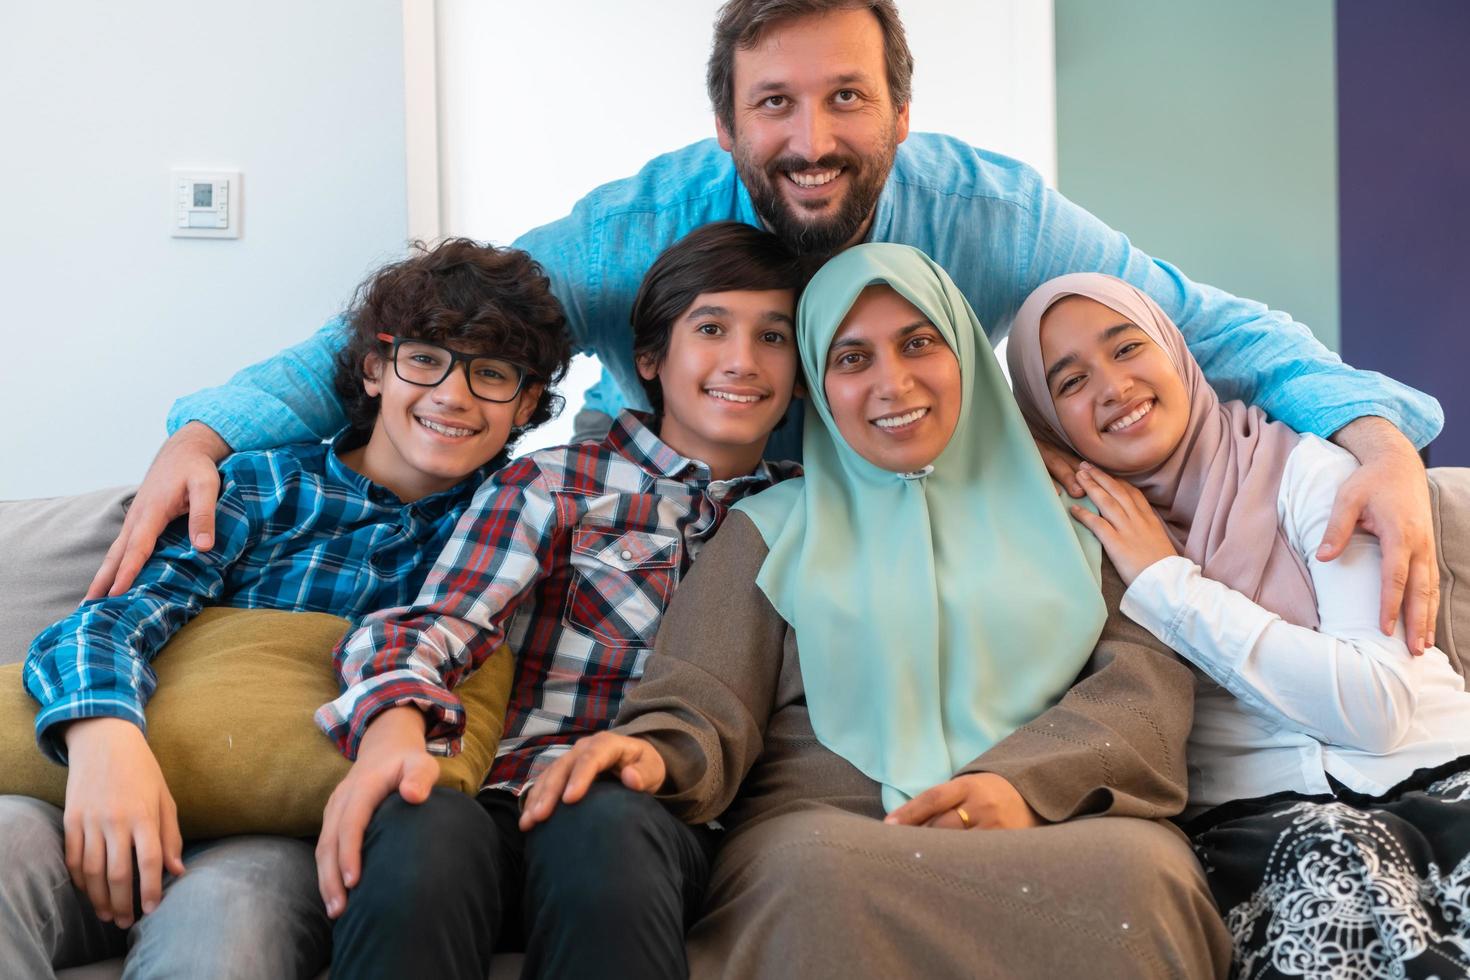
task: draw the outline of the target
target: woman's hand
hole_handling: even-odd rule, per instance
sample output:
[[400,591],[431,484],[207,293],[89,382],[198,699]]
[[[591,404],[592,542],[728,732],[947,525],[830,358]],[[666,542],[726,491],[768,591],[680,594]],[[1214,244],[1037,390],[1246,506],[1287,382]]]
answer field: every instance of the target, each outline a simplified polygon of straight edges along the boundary
[[887,815],[884,822],[888,824],[931,827],[945,829],[1025,829],[1039,826],[1045,822],[1006,779],[993,773],[964,774],[925,791]]
[[574,804],[583,798],[594,779],[603,772],[616,772],[626,787],[637,792],[654,793],[660,789],[666,777],[666,767],[663,759],[650,743],[642,739],[604,731],[579,740],[569,751],[557,759],[536,779],[525,799],[519,826],[522,831],[528,831],[537,824],[550,818],[558,803]]
[[1161,520],[1138,489],[1084,462],[1078,469],[1078,479],[1088,498],[1097,506],[1100,516],[1079,505],[1070,505],[1071,514],[1097,537],[1126,585],[1130,585],[1147,568],[1158,561],[1178,554]]

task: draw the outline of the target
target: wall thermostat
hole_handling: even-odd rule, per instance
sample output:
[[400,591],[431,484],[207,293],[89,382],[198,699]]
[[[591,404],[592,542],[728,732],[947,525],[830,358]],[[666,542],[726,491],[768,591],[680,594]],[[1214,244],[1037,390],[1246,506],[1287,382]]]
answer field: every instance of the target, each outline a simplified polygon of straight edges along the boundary
[[171,221],[173,237],[240,238],[241,174],[236,172],[174,170],[171,174]]

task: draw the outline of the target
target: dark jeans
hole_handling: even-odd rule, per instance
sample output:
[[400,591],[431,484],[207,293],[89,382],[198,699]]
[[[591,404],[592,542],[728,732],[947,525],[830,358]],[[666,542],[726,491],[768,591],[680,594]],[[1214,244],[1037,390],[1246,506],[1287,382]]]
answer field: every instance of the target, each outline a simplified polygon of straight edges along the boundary
[[349,893],[347,908],[334,930],[333,975],[347,978],[425,976],[485,980],[494,950],[525,947],[524,976],[566,978],[628,978],[688,977],[684,933],[699,907],[707,880],[713,833],[682,824],[652,798],[613,782],[599,781],[579,804],[559,806],[551,819],[524,835],[518,828],[518,799],[504,791],[486,791],[476,799],[437,787],[425,804],[413,806],[394,795],[377,811],[364,837],[362,882]]

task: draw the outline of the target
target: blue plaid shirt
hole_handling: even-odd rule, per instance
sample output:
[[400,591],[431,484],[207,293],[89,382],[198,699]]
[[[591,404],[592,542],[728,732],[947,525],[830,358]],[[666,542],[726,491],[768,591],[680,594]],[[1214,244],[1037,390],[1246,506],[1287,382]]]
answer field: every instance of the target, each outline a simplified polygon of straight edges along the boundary
[[44,630],[31,644],[24,670],[25,688],[42,704],[35,723],[38,742],[48,756],[65,763],[65,747],[58,725],[81,718],[120,717],[146,728],[143,708],[157,684],[149,662],[172,635],[206,605],[322,612],[353,619],[380,608],[401,606],[412,600],[477,488],[493,469],[489,465],[449,490],[406,504],[390,491],[348,468],[338,456],[347,433],[341,433],[330,443],[304,444],[231,456],[222,465],[214,549],[202,553],[190,546],[184,519],[169,525],[129,592],[83,604],[69,616]]

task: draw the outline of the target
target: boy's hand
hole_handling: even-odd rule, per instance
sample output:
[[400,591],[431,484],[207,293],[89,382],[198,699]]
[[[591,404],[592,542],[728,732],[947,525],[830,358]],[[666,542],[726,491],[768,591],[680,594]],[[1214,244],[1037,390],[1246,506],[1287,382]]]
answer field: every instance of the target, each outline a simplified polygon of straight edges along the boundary
[[438,763],[426,750],[425,721],[422,712],[411,704],[387,709],[372,720],[362,738],[356,762],[332,794],[324,810],[322,830],[315,851],[320,892],[329,916],[335,919],[345,910],[347,891],[359,882],[361,874],[361,846],[365,830],[377,808],[395,789],[404,800],[415,805],[426,801],[440,774]]
[[1097,537],[1126,585],[1130,585],[1147,568],[1158,561],[1178,554],[1160,518],[1137,488],[1102,471],[1089,463],[1082,463],[1078,471],[1078,478],[1087,496],[1098,508],[1100,516],[1078,505],[1071,505],[1071,514]]
[[657,793],[666,779],[666,765],[658,752],[645,740],[604,731],[580,740],[541,774],[529,791],[519,822],[521,831],[528,831],[538,823],[549,819],[558,803],[574,804],[583,798],[594,779],[603,772],[618,772],[624,786],[638,792]]
[[174,801],[143,733],[137,726],[123,719],[106,717],[73,721],[65,730],[69,767],[64,814],[65,860],[74,885],[87,895],[99,919],[128,929],[134,922],[133,859],[136,853],[142,913],[151,913],[162,899],[162,870],[183,875],[182,844]]
[[887,815],[883,822],[894,825],[922,826],[944,829],[1022,829],[1040,826],[1044,822],[1007,780],[993,773],[979,773],[959,776],[923,792]]
[[195,420],[184,425],[165,442],[149,468],[127,512],[122,529],[108,551],[84,598],[89,600],[122,594],[131,586],[167,524],[185,513],[189,513],[189,538],[197,550],[208,551],[213,545],[215,511],[220,485],[217,464],[230,454],[230,448],[214,430]]

